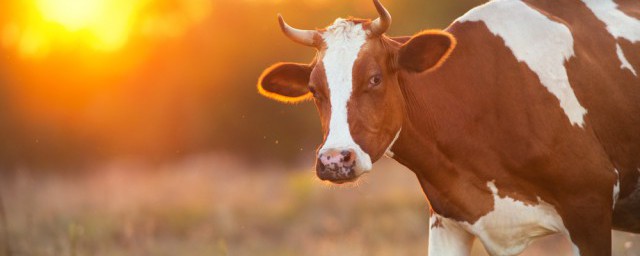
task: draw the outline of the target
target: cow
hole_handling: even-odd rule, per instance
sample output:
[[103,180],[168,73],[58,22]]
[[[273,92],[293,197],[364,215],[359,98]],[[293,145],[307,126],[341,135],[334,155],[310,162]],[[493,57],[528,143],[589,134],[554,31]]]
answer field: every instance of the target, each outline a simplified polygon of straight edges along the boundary
[[472,9],[442,30],[425,30],[412,36],[390,37],[385,34],[391,23],[391,15],[378,0],[373,0],[379,17],[374,20],[353,18],[339,19],[324,29],[304,30],[291,27],[278,15],[280,29],[290,40],[316,49],[316,56],[309,64],[278,63],[265,70],[258,80],[258,92],[266,97],[289,104],[313,99],[319,113],[324,139],[317,151],[316,172],[319,179],[337,183],[351,182],[372,169],[372,164],[386,154],[415,173],[430,205],[429,255],[469,255],[473,240],[478,238],[491,255],[517,255],[535,239],[557,232],[567,237],[575,255],[611,255],[611,229],[640,233],[640,73],[640,0],[494,0]]

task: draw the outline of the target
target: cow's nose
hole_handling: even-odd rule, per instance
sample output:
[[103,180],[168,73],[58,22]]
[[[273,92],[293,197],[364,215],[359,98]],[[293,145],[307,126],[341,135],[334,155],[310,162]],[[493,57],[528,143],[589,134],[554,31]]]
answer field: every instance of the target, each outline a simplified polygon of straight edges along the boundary
[[329,150],[319,155],[319,159],[322,164],[326,166],[334,164],[351,166],[355,159],[355,152],[350,149],[345,150]]
[[354,169],[356,160],[356,155],[353,149],[339,150],[329,149],[318,155],[318,159],[316,169],[318,177],[322,180],[328,180],[336,182],[351,180],[357,177]]
[[340,152],[343,157],[343,162],[352,162],[352,160],[353,152],[349,150],[344,150]]

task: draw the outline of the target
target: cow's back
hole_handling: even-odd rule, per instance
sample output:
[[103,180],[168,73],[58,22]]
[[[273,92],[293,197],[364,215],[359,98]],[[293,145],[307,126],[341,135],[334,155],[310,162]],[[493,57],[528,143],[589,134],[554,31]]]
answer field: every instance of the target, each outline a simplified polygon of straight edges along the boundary
[[[445,149],[453,160],[469,166],[482,166],[475,169],[479,176],[494,180],[526,201],[533,201],[537,197],[569,207],[577,194],[614,195],[614,201],[619,198],[614,226],[638,226],[629,230],[640,232],[640,215],[640,198],[638,184],[640,161],[640,26],[640,2],[632,0],[599,0],[529,1],[504,0],[490,2],[469,12],[452,24],[448,29],[458,40],[458,46],[440,70],[410,78],[421,81],[411,87],[419,101],[428,102],[430,109],[409,115],[430,115],[448,135],[438,135],[441,143],[454,146]],[[605,202],[594,198],[594,205]],[[530,194],[519,192],[526,189]]]
[[599,0],[586,0],[574,7],[576,1],[530,1],[531,5],[546,11],[568,26],[573,35],[575,55],[565,63],[570,83],[580,102],[588,111],[585,117],[587,130],[592,129],[598,141],[603,147],[620,177],[619,197],[613,218],[614,226],[624,230],[640,232],[640,184],[638,178],[640,169],[640,78],[640,19],[640,2],[632,0],[604,1]]
[[[533,7],[548,13],[550,18],[565,24],[570,30],[574,40],[574,56],[568,59],[565,64],[570,84],[580,103],[588,111],[585,117],[585,131],[592,130],[606,151],[617,170],[621,172],[622,180],[633,181],[626,183],[622,190],[627,193],[636,182],[640,165],[640,83],[639,74],[640,68],[640,19],[640,2],[632,0],[605,1],[599,0],[579,1],[526,1]],[[633,175],[633,179],[626,178]]]

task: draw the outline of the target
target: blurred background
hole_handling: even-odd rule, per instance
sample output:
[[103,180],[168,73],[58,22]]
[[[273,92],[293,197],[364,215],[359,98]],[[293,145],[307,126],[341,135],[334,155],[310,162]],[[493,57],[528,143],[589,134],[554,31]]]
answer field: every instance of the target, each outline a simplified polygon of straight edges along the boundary
[[[322,141],[319,122],[313,104],[283,105],[257,95],[254,84],[263,69],[278,61],[309,62],[314,50],[291,43],[279,31],[275,14],[282,13],[289,23],[300,28],[319,28],[331,23],[337,16],[376,17],[371,0],[5,0],[0,3],[0,255],[427,255],[428,204],[410,171],[384,158],[363,182],[344,188],[318,182],[312,171],[315,146]],[[389,35],[409,35],[428,28],[441,28],[483,0],[390,0],[383,2],[395,19]],[[552,236],[525,252],[530,255],[570,253],[566,241]],[[614,233],[615,255],[639,255],[640,239],[630,234]],[[474,254],[485,255],[483,249],[476,243]]]

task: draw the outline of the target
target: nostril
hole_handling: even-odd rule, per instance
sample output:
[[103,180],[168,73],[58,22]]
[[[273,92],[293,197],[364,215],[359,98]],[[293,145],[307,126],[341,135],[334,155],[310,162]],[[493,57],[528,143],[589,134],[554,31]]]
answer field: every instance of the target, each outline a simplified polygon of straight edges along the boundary
[[350,153],[352,152],[348,150],[344,150],[340,152],[343,157],[343,161],[347,162],[351,160],[352,153]]

